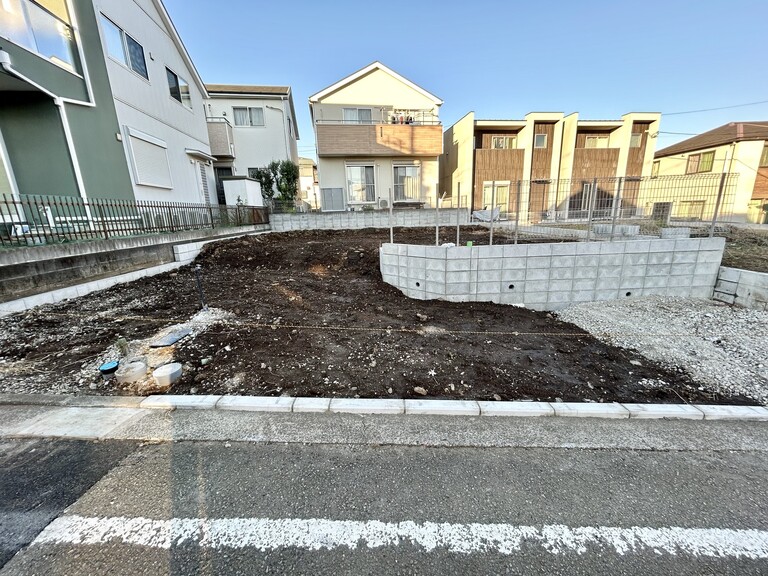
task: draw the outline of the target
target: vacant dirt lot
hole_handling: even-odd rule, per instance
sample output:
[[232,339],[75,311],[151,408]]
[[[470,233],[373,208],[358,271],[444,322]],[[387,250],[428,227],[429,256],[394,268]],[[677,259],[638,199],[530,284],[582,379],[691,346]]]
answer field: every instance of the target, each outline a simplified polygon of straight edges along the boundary
[[[201,265],[206,298],[210,306],[225,312],[178,345],[172,355],[185,366],[183,379],[170,390],[174,393],[228,393],[235,394],[357,397],[501,399],[530,399],[575,401],[700,402],[741,403],[746,398],[718,396],[680,369],[663,367],[635,353],[605,344],[576,326],[558,321],[553,315],[500,305],[413,301],[380,280],[378,257],[379,244],[389,240],[388,231],[313,231],[253,236],[208,245],[196,262]],[[0,320],[0,391],[118,394],[131,393],[112,382],[103,382],[96,369],[99,362],[116,354],[115,343],[120,336],[129,341],[150,337],[163,328],[189,320],[200,308],[192,267]],[[397,230],[396,241],[430,243],[434,230]],[[478,231],[474,237],[464,231],[462,240],[486,238],[488,231]],[[446,229],[444,241],[451,241],[456,233]]]

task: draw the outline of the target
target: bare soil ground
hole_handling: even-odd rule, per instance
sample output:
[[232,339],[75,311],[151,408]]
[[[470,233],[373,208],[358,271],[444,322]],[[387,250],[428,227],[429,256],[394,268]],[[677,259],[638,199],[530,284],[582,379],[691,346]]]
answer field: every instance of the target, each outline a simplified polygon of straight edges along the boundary
[[[185,366],[183,379],[171,389],[171,393],[274,395],[376,398],[437,398],[507,400],[750,403],[745,397],[721,397],[695,381],[682,369],[662,366],[633,352],[605,344],[578,327],[559,321],[551,314],[488,303],[464,304],[411,300],[380,280],[378,250],[381,243],[389,241],[388,230],[310,231],[252,236],[210,244],[195,262],[201,266],[208,305],[232,314],[178,344],[172,354]],[[129,341],[148,338],[163,328],[189,320],[200,308],[191,265],[179,270],[0,320],[0,391],[126,394],[132,390],[101,380],[96,369],[120,336]],[[434,230],[397,229],[396,241],[418,243],[434,242]],[[483,243],[487,230],[462,231],[462,239]],[[446,228],[442,241],[453,241],[456,233]]]
[[726,234],[726,244],[723,257],[722,266],[737,268],[759,272],[768,273],[768,230],[757,230],[733,228]]

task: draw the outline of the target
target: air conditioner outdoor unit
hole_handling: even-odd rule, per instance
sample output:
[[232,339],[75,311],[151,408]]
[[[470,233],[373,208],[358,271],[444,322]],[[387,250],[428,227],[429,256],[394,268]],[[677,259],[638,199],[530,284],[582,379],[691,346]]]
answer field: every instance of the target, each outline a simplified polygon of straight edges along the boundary
[[380,199],[379,202],[379,207],[380,209],[384,209],[388,208],[388,201],[385,199]]

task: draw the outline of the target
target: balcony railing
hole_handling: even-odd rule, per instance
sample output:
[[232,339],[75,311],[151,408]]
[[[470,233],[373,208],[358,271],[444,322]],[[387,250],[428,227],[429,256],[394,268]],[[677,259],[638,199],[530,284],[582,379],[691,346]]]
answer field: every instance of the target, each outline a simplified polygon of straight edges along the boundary
[[211,149],[211,154],[217,158],[222,159],[232,159],[236,158],[232,126],[226,118],[220,117],[208,117],[206,118]]
[[316,120],[316,124],[321,125],[390,125],[406,124],[411,125],[441,125],[441,121],[438,119],[425,120],[412,118],[408,120],[399,121],[394,119],[387,120],[377,120],[373,119],[367,120]]

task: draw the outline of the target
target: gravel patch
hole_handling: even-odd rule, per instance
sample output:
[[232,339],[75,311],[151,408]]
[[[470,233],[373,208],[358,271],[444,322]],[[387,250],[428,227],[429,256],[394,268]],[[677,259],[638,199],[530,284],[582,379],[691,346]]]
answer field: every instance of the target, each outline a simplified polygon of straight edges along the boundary
[[[706,389],[717,395],[744,395],[764,405],[768,404],[768,313],[749,309],[733,307],[707,300],[674,298],[654,296],[607,302],[594,302],[577,305],[558,312],[559,319],[578,325],[606,343],[636,351],[643,356],[677,370],[687,372]],[[665,387],[664,381],[648,381],[644,383],[649,387]]]

